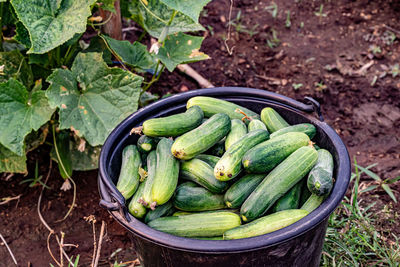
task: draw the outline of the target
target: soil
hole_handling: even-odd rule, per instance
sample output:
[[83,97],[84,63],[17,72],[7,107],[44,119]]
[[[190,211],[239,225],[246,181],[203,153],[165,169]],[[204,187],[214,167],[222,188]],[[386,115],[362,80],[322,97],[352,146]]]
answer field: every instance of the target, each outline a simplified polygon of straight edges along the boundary
[[[318,1],[284,0],[276,1],[277,12],[275,19],[270,12],[273,1],[235,0],[232,15],[231,39],[225,44],[230,1],[211,1],[199,21],[207,28],[202,48],[212,59],[190,65],[216,86],[237,86],[263,89],[279,93],[301,101],[308,95],[321,102],[324,119],[338,132],[347,145],[352,159],[362,166],[379,163],[371,169],[383,179],[400,176],[400,70],[396,70],[395,64],[400,64],[400,0]],[[84,216],[94,215],[96,219],[96,234],[100,231],[101,221],[105,221],[107,232],[102,248],[101,265],[108,266],[117,259],[127,261],[136,259],[133,244],[125,229],[116,222],[98,205],[97,172],[74,172],[73,177],[78,186],[76,207],[65,221],[56,223],[66,212],[71,202],[72,192],[59,190],[63,182],[56,167],[51,170],[49,182],[50,190],[45,190],[41,209],[45,219],[56,232],[65,231],[65,243],[76,244],[80,247],[67,247],[68,252],[72,255],[81,254],[81,266],[90,266],[93,249],[93,234],[91,224],[85,221]],[[0,198],[21,195],[20,199],[0,206],[0,232],[14,252],[20,266],[47,266],[52,260],[48,252],[46,242],[48,231],[39,220],[36,209],[41,188],[18,184],[26,178],[16,174],[9,181],[5,181],[5,175],[0,182]],[[385,191],[378,189],[361,195],[364,202],[378,201],[375,212],[380,219],[380,228],[399,236],[400,227],[396,212],[385,212],[385,206],[394,211],[400,211],[400,204],[393,202]],[[197,83],[176,70],[173,74],[165,72],[160,80],[150,91],[161,95],[169,93],[173,94],[198,88]],[[45,177],[49,166],[48,149],[44,146],[28,155],[31,176],[37,158],[40,165],[39,174]],[[12,266],[12,260],[3,243],[0,243],[0,266]],[[400,182],[391,185],[395,196],[400,200]],[[51,239],[51,249],[56,256],[58,252],[54,235]],[[363,175],[362,183],[367,184],[374,180]],[[123,250],[110,260],[110,255],[119,248]],[[290,28],[287,19],[287,11],[290,11]]]

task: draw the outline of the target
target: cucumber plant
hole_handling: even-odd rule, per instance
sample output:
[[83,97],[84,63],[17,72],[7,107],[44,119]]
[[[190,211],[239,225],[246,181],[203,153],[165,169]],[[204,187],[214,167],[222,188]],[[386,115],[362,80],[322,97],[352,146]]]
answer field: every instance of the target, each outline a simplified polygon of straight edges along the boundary
[[[184,33],[205,30],[198,22],[200,13],[209,0],[194,1],[187,5],[185,1],[157,0],[138,0],[122,1],[122,14],[126,19],[135,21],[143,30],[140,38],[134,42],[113,39],[101,32],[101,27],[109,21],[98,16],[100,9],[115,12],[113,0],[2,0],[0,5],[0,125],[3,129],[0,134],[0,172],[27,173],[26,153],[44,143],[48,132],[52,132],[48,139],[52,145],[51,157],[58,162],[61,175],[64,179],[69,180],[74,170],[88,170],[97,168],[97,162],[101,146],[112,129],[127,116],[137,110],[142,100],[146,102],[151,96],[145,91],[159,79],[164,70],[173,71],[177,65],[207,59],[207,55],[199,51],[203,38]],[[146,34],[157,40],[150,49],[140,41]],[[88,29],[97,33],[87,44],[89,34],[85,34]]]

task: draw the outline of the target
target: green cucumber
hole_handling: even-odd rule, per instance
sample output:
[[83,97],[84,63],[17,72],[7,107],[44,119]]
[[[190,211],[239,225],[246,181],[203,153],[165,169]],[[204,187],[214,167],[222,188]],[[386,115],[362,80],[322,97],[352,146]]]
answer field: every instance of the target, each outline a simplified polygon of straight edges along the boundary
[[333,186],[333,166],[334,168],[333,158],[329,151],[322,149],[318,149],[318,160],[315,166],[310,172],[308,176],[307,183],[308,188],[311,193],[321,196],[329,194]]
[[158,141],[159,143],[159,138],[150,137],[145,135],[141,135],[143,136],[140,136],[137,142],[137,146],[138,150],[142,153],[148,153],[152,150],[156,148]]
[[305,210],[309,212],[310,213],[314,210],[320,206],[326,197],[327,196],[319,196],[314,194],[313,193],[301,207],[302,210]]
[[[219,212],[223,211],[232,212],[236,214],[240,215],[240,211],[236,209],[219,209],[221,210],[205,211],[201,212],[200,213],[204,213],[204,212],[208,213],[215,212]],[[172,216],[183,216],[191,214],[199,213],[199,212],[193,212],[181,211],[177,211],[173,213]]]
[[241,207],[241,211],[240,211],[243,221],[251,221],[265,214],[274,203],[287,192],[307,174],[313,167],[317,161],[318,157],[317,151],[313,147],[305,146],[298,149],[294,152],[270,172],[245,201]]
[[234,183],[226,192],[224,196],[224,200],[226,204],[229,208],[239,208],[243,203],[246,199],[262,181],[266,175],[264,174],[249,174],[244,176]]
[[221,157],[225,152],[225,138],[223,138],[213,146],[204,153],[209,154],[216,156],[217,157]]
[[267,130],[267,128],[265,124],[260,120],[256,119],[253,119],[248,125],[248,132],[253,131],[259,129]]
[[274,205],[272,206],[271,211],[273,213],[284,210],[294,209],[298,209],[300,200],[301,192],[304,180],[303,178],[302,180],[295,185],[287,192],[280,198],[276,201]]
[[214,168],[216,164],[220,159],[221,158],[213,155],[201,154],[200,154],[195,157],[195,158],[199,159],[207,163],[213,168]]
[[223,233],[228,230],[236,227],[241,224],[240,217],[234,213],[223,211],[222,212],[202,213],[192,214],[184,216],[176,216],[164,217],[151,221],[148,225],[153,228],[160,231],[179,236],[186,237],[207,237],[222,236]]
[[147,159],[147,177],[144,182],[145,183],[142,196],[141,202],[144,206],[149,207],[152,202],[152,198],[151,193],[155,175],[156,171],[157,158],[157,154],[155,150],[153,150],[148,154]]
[[214,194],[202,187],[193,187],[190,183],[189,185],[183,184],[177,188],[176,193],[174,200],[174,204],[175,208],[185,211],[203,211],[216,210],[226,208],[226,206],[223,199],[223,195]]
[[144,221],[146,224],[151,221],[161,217],[171,216],[175,211],[172,200],[171,200],[166,203],[162,205],[158,206],[153,210],[148,211],[148,212],[145,217]]
[[261,111],[261,119],[264,123],[270,133],[273,133],[283,128],[290,126],[273,108],[269,107],[265,108]]
[[242,162],[243,166],[247,172],[252,173],[266,173],[271,170],[281,162],[292,153],[300,147],[308,145],[310,140],[306,134],[298,132],[290,132],[272,139],[268,140],[257,145],[248,151],[243,157]]
[[308,135],[311,140],[315,135],[316,133],[316,128],[314,125],[307,123],[301,123],[303,124],[299,124],[286,127],[276,131],[273,133],[272,133],[270,137],[271,139],[286,133],[291,132],[302,132]]
[[193,212],[179,211],[177,211],[173,213],[172,216],[183,216],[191,214],[193,214]]
[[229,184],[215,179],[213,169],[210,165],[203,161],[195,158],[188,161],[182,162],[180,170],[180,178],[187,180],[192,181],[202,186],[208,190],[213,193],[221,193],[225,191],[229,186]]
[[183,134],[199,126],[202,122],[204,114],[201,108],[197,106],[192,106],[194,107],[189,108],[186,112],[160,118],[156,118],[147,120],[143,123],[143,127],[142,131],[145,135],[153,137],[165,137],[178,136]]
[[[204,113],[205,117],[210,117],[218,113],[223,113],[228,115],[232,119],[242,119],[246,116],[236,111],[238,109],[245,113],[249,117],[253,119],[259,119],[260,117],[258,114],[246,108],[228,101],[223,100],[211,97],[198,96],[192,98],[187,101],[187,108],[195,105],[200,106]],[[248,121],[246,118],[246,124]]]
[[166,138],[162,138],[158,144],[156,149],[157,159],[156,170],[151,191],[151,196],[152,202],[151,207],[154,207],[156,205],[161,205],[167,202],[172,196],[177,186],[179,174],[179,161],[172,155],[171,150],[172,145],[173,141]]
[[143,181],[142,183],[140,183],[138,188],[137,190],[130,201],[128,208],[129,212],[135,217],[141,219],[139,218],[143,218],[146,214],[146,207],[145,207],[141,204],[139,200],[142,196],[143,191],[145,183],[144,185]]
[[203,152],[210,148],[227,135],[230,130],[231,126],[231,121],[226,114],[219,113],[219,114],[214,115],[210,118],[204,123],[198,127],[178,137],[173,144],[171,150],[172,154],[176,157],[180,159],[186,160],[190,159]]
[[247,134],[247,129],[246,125],[240,120],[238,119],[234,119],[232,120],[231,121],[231,129],[227,136],[226,135],[225,146],[225,150],[228,150],[229,147],[243,136]]
[[305,217],[309,213],[305,210],[297,209],[293,209],[289,210],[285,210],[274,213],[260,218],[254,221],[249,223],[232,229],[225,232],[223,236],[225,240],[247,238],[261,235],[273,232],[288,226]]
[[320,150],[321,149],[318,145],[314,144],[313,145],[316,150]]
[[242,169],[242,165],[241,162],[244,154],[253,147],[262,142],[268,139],[269,135],[267,131],[263,130],[256,130],[249,133],[242,137],[229,148],[224,154],[221,158],[216,165],[214,169],[214,174],[217,179],[222,181],[226,181],[230,180],[234,178],[239,174]]
[[126,200],[130,198],[136,191],[139,184],[140,176],[138,171],[141,164],[141,156],[137,149],[135,145],[128,145],[123,149],[122,156],[122,161],[120,173],[117,184],[116,188],[119,190],[122,195]]
[[311,195],[311,193],[308,189],[307,184],[307,178],[302,180],[304,180],[302,187],[302,190],[300,200],[299,206],[301,207],[308,199]]

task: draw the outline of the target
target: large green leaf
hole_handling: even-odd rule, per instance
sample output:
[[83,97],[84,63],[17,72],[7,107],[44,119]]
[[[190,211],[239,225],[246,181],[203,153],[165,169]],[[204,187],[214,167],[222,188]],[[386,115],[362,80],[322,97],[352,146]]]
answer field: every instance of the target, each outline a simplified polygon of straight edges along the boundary
[[26,163],[26,155],[19,156],[12,152],[8,149],[0,144],[0,173],[4,172],[19,173],[25,173],[27,172]]
[[109,68],[102,59],[101,53],[79,53],[72,66],[71,70],[65,69],[57,69],[46,79],[50,84],[46,94],[49,99],[50,106],[60,108],[59,113],[60,129],[71,129],[80,137],[84,137],[93,146],[101,145],[114,127],[126,117],[137,110],[140,88],[143,78],[132,73],[118,68]]
[[109,46],[114,52],[125,64],[138,68],[143,71],[154,70],[156,66],[156,60],[154,56],[147,51],[147,47],[139,42],[135,42],[132,44],[128,41],[120,41],[104,35],[100,36],[106,41]]
[[165,4],[171,8],[176,10],[191,18],[193,21],[198,22],[198,20],[200,13],[205,5],[211,1],[212,0],[198,0],[194,1],[182,0],[160,0],[161,2]]
[[49,0],[45,1],[41,0],[10,0],[20,21],[22,22],[29,32],[31,42],[31,46],[27,53],[36,53],[41,54],[47,52],[71,39],[77,33],[83,33],[86,29],[87,18],[91,15],[91,6],[96,0]]
[[[175,10],[162,3],[158,0],[132,0],[129,6],[129,11],[132,15],[132,19],[144,28],[148,33],[154,37],[159,38],[164,29],[167,25]],[[172,22],[168,27],[168,34],[171,34],[179,32],[183,32],[203,30],[205,29],[202,26],[189,17],[178,11]]]
[[18,81],[11,78],[8,82],[0,84],[0,128],[2,129],[0,132],[0,143],[2,144],[13,152],[21,156],[25,153],[24,148],[24,137],[33,130],[37,130],[45,123],[49,120],[54,110],[49,106],[48,101],[43,90],[33,90],[30,92]]
[[182,33],[177,33],[179,34],[170,35],[166,37],[164,46],[159,49],[157,56],[161,61],[167,68],[168,70],[172,72],[178,64],[194,62],[209,59],[209,56],[199,51],[202,42],[204,38],[200,37],[193,36]]
[[23,83],[26,87],[30,88],[33,82],[33,76],[32,71],[30,67],[26,62],[22,54],[18,50],[14,50],[9,52],[0,52],[0,68],[3,70],[0,70],[0,83],[5,82],[11,78],[18,80]]

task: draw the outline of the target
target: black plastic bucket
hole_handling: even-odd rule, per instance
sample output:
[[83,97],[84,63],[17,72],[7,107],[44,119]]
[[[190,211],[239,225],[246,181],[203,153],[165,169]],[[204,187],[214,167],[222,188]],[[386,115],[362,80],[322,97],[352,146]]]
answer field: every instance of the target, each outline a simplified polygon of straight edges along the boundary
[[[319,104],[311,98],[306,98],[307,105],[275,93],[257,89],[228,87],[196,90],[172,96],[152,104],[136,112],[126,119],[110,134],[101,151],[99,166],[99,188],[101,199],[100,204],[107,209],[116,220],[132,233],[137,254],[143,266],[180,266],[184,267],[205,266],[215,266],[219,267],[228,266],[319,266],[320,258],[329,216],[341,202],[348,187],[351,169],[349,156],[346,148],[341,139],[331,127],[324,122],[320,112]],[[335,185],[330,195],[323,204],[303,219],[283,229],[261,236],[244,239],[225,241],[198,240],[179,237],[154,230],[132,216],[127,212],[124,199],[115,186],[119,173],[122,149],[127,145],[136,143],[137,136],[128,134],[131,129],[142,124],[146,119],[174,114],[185,110],[186,102],[189,98],[200,95],[216,97],[234,102],[259,113],[264,107],[269,106],[277,110],[290,124],[294,124],[307,122],[315,125],[317,129],[315,140],[320,147],[328,149],[334,157],[335,169],[334,168]]]

